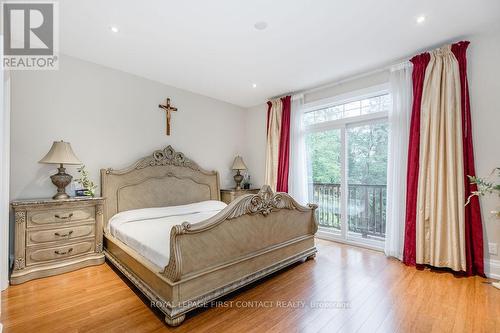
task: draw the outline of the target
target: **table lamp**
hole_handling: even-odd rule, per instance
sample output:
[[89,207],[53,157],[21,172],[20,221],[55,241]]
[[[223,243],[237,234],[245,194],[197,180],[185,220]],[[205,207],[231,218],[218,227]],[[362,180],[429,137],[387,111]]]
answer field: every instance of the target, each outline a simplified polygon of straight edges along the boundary
[[241,156],[236,156],[233,163],[232,168],[232,170],[237,170],[237,172],[235,176],[234,175],[234,179],[236,183],[236,190],[241,190],[241,183],[243,180],[243,175],[241,175],[240,171],[242,170],[246,170],[247,168]]
[[58,172],[50,177],[53,183],[57,188],[57,193],[53,197],[54,200],[68,199],[69,195],[65,191],[66,186],[70,183],[72,179],[71,175],[65,173],[65,169],[62,164],[78,165],[82,164],[80,160],[76,157],[69,143],[62,141],[54,142],[52,146],[48,153],[39,161],[39,163],[50,164],[59,164]]

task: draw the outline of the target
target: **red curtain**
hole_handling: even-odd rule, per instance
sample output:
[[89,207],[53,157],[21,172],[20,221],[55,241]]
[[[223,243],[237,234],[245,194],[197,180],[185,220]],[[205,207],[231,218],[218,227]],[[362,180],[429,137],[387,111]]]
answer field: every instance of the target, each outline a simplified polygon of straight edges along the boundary
[[280,143],[279,148],[278,167],[277,182],[277,186],[276,190],[279,192],[288,192],[289,161],[290,130],[291,97],[290,95],[285,97],[281,98],[282,104],[282,117],[281,124]]
[[408,265],[416,265],[416,220],[417,198],[419,166],[420,132],[420,115],[423,86],[426,68],[430,60],[430,53],[423,53],[412,58],[413,68],[412,76],[413,86],[413,100],[408,151],[407,180],[406,214],[405,227],[405,234],[403,256],[403,262]]
[[[460,74],[461,88],[462,129],[463,141],[463,153],[465,192],[465,201],[471,192],[477,190],[477,186],[470,183],[467,175],[475,175],[474,157],[472,135],[469,93],[467,75],[467,60],[466,53],[469,43],[468,41],[464,41],[452,45],[452,51],[458,61]],[[466,253],[466,275],[479,275],[484,276],[483,241],[483,234],[479,200],[477,196],[474,196],[465,208],[465,231]]]

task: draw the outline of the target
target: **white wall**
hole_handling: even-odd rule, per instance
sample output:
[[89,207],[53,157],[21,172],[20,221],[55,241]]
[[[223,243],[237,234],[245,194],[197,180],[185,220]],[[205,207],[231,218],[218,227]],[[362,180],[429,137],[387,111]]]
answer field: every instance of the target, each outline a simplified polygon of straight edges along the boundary
[[[8,285],[8,261],[9,231],[9,181],[10,135],[10,108],[9,104],[10,98],[10,84],[9,73],[0,69],[0,290],[4,290]],[[3,40],[0,34],[0,55],[3,55]]]
[[[79,159],[85,163],[94,181],[99,182],[99,168],[121,168],[150,153],[169,144],[200,164],[204,169],[220,171],[222,187],[233,183],[230,167],[235,155],[243,154],[244,140],[241,134],[244,128],[244,109],[230,104],[168,86],[132,75],[66,56],[62,56],[59,71],[19,71],[12,73],[12,102],[11,135],[12,158],[10,199],[49,197],[55,193],[55,188],[48,177],[56,171],[55,166],[38,164],[55,139],[69,141]],[[165,113],[158,108],[158,104],[163,101],[169,96],[179,111],[172,114],[172,136],[165,136]],[[75,167],[68,166],[69,173],[76,176]]]
[[[500,106],[499,102],[500,86],[500,24],[494,30],[466,38],[471,41],[468,53],[468,73],[470,93],[472,121],[475,156],[476,174],[482,176],[488,176],[494,167],[500,167]],[[489,213],[493,210],[500,210],[500,201],[498,197],[491,196],[481,199],[483,222],[485,229],[485,251],[487,255],[487,243],[492,242],[500,246],[500,220]],[[499,260],[500,256],[490,255],[490,259]],[[497,271],[497,278],[500,278],[500,271]]]
[[251,185],[253,188],[260,187],[264,184],[265,174],[266,137],[267,137],[266,129],[267,115],[267,104],[263,104],[247,109],[245,121],[246,129],[245,137],[247,146],[245,150],[247,155],[243,157],[248,168],[248,172],[251,177]]
[[376,86],[387,83],[389,80],[389,72],[385,70],[355,79],[351,80],[344,80],[339,83],[319,89],[315,89],[304,94],[304,103],[309,103],[334,96],[336,96],[352,92],[353,91],[360,90],[369,87]]
[[[500,84],[500,27],[494,27],[493,30],[464,38],[471,41],[468,53],[468,70],[475,154],[476,174],[482,176],[488,176],[494,167],[500,167],[500,108],[499,104]],[[254,176],[253,180],[256,185],[263,185],[265,166],[266,105],[262,104],[248,109],[246,117],[247,135],[246,134],[248,144],[246,161]],[[500,279],[500,260],[500,256],[488,255],[488,242],[497,244],[500,252],[500,220],[489,213],[493,210],[500,210],[500,203],[498,198],[494,196],[481,199],[485,241],[485,255],[487,260],[494,259],[486,265],[492,265],[491,270],[499,270],[494,274]],[[310,93],[305,93],[305,101],[309,102],[338,95],[350,91],[387,82],[388,78],[386,71],[380,73],[323,89],[318,89]]]

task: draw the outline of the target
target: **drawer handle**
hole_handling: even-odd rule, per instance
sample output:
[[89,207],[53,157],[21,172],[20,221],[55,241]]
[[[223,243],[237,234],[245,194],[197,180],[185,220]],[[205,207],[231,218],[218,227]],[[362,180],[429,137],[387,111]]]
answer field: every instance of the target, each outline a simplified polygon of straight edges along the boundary
[[55,250],[54,253],[58,255],[63,255],[70,254],[73,250],[73,248],[69,248],[67,251],[63,252],[59,251],[60,250]]
[[73,230],[70,230],[68,233],[64,234],[60,234],[59,232],[55,232],[54,235],[60,237],[69,237],[73,232]]
[[63,219],[61,220],[70,219],[73,215],[73,213],[68,214],[70,215],[65,216],[61,216],[58,214],[53,215],[56,217],[54,218]]

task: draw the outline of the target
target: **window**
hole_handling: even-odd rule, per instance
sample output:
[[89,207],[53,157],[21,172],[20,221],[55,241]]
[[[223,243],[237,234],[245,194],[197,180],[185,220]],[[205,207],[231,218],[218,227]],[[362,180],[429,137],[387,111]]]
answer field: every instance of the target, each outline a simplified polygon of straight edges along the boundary
[[390,96],[386,90],[377,89],[370,94],[354,94],[348,99],[340,100],[310,108],[304,115],[307,154],[311,172],[310,181],[311,189],[310,200],[318,205],[317,216],[321,232],[333,237],[360,243],[367,243],[381,248],[385,237],[387,160],[388,146],[388,129],[387,118],[390,105]]
[[306,113],[304,119],[306,125],[317,124],[323,122],[364,115],[369,114],[374,114],[382,112],[387,112],[390,104],[390,97],[387,93],[380,95],[362,99],[342,104],[333,105],[315,110]]

